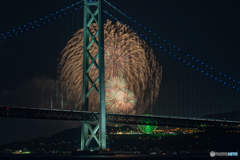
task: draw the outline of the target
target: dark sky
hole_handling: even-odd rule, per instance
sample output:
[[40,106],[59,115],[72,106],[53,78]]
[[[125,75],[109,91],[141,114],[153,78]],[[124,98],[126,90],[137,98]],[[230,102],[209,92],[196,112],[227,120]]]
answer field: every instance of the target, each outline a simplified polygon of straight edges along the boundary
[[[239,12],[240,1],[218,0],[213,0],[209,1],[205,0],[167,0],[163,1],[157,0],[108,0],[114,5],[125,13],[144,26],[193,57],[201,61],[222,73],[235,79],[240,81],[239,55],[240,31]],[[67,15],[34,29],[0,42],[0,73],[1,77],[0,82],[0,105],[11,105],[24,106],[31,105],[30,101],[21,101],[18,99],[30,99],[32,94],[31,89],[26,90],[29,86],[33,86],[38,89],[39,97],[38,102],[45,98],[44,95],[46,89],[44,83],[51,84],[56,80],[56,74],[57,58],[67,42],[78,29],[82,28],[83,16],[83,8],[78,11]],[[206,114],[226,112],[233,110],[238,110],[239,104],[239,92],[220,83],[206,76],[168,55],[164,52],[147,42],[153,49],[158,61],[163,67],[163,78],[159,95],[153,112],[162,115],[173,115],[199,117]],[[2,34],[12,30],[61,10],[63,8],[77,2],[76,0],[62,1],[35,0],[35,1],[26,0],[16,1],[2,0],[0,3],[2,7],[0,11],[0,39]],[[78,127],[80,124],[76,122],[61,122],[55,121],[0,118],[0,123],[1,127],[6,129],[1,130],[0,144],[16,140],[26,140],[34,137],[45,136],[51,136],[53,129],[55,133],[61,130],[74,127]],[[145,36],[154,40],[158,44],[192,64],[201,68],[197,63],[172,49],[161,41],[154,39],[152,35],[144,31],[136,25],[108,7],[107,5],[105,9],[112,12],[113,15]],[[218,79],[222,77],[203,68],[204,72],[215,75]],[[14,94],[14,102],[7,97]],[[109,19],[115,21],[105,14],[105,19]],[[233,86],[234,82],[225,80]],[[19,96],[20,92],[24,92],[23,97]]]

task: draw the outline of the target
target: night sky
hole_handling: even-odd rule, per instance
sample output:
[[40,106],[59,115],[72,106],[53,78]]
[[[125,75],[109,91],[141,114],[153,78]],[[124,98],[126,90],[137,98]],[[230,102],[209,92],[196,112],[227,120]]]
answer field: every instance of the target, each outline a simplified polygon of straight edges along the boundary
[[[108,0],[114,5],[142,25],[175,46],[196,59],[235,80],[240,81],[239,55],[240,31],[239,12],[240,5],[240,1],[218,0],[213,0],[209,1],[205,0],[164,0],[166,1],[158,0]],[[26,107],[38,106],[39,108],[45,106],[50,107],[49,99],[56,93],[55,91],[57,59],[68,40],[70,40],[74,33],[83,26],[83,8],[79,10],[36,28],[0,42],[0,105],[6,105]],[[153,110],[152,114],[164,115],[183,116],[200,117],[206,114],[210,114],[219,113],[237,110],[240,104],[239,94],[237,90],[220,83],[191,67],[170,56],[147,41],[152,48],[157,60],[163,68],[163,77],[158,98]],[[30,0],[13,1],[3,0],[0,3],[2,7],[0,11],[0,39],[2,34],[40,19],[73,4],[77,2],[77,0],[66,1]],[[0,145],[6,143],[17,140],[27,140],[36,137],[44,136],[46,137],[65,129],[81,126],[79,122],[36,120],[5,118],[0,118],[1,131]],[[240,86],[232,81],[225,78],[220,75],[210,71],[193,60],[168,46],[123,16],[106,5],[105,9],[110,12],[121,21],[122,21],[144,36],[181,58],[193,65],[206,73],[224,81],[237,88]],[[105,14],[105,20],[109,19],[115,22],[111,17]]]

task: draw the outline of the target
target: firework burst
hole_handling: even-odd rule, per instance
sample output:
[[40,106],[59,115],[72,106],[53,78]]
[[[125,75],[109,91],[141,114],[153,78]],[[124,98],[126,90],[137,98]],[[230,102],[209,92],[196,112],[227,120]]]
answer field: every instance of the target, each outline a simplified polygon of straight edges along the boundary
[[[152,49],[147,45],[145,41],[141,40],[137,34],[124,25],[119,22],[113,23],[108,19],[104,25],[104,40],[105,62],[105,81],[109,80],[112,77],[121,76],[126,82],[128,91],[136,96],[137,101],[135,109],[137,114],[150,113],[155,102],[159,92],[162,73],[162,68],[155,59]],[[83,29],[78,30],[63,50],[59,59],[59,79],[69,82],[69,93],[68,98],[77,102],[80,110],[81,110],[81,106],[83,66]],[[94,89],[89,96],[89,102],[88,111],[98,111],[99,105],[98,95]],[[97,68],[93,67],[89,72],[89,76],[94,82],[98,76]],[[97,45],[94,42],[89,51],[92,57],[95,57],[98,51]],[[92,23],[89,28],[90,32],[94,35],[98,29],[97,23]],[[111,97],[106,92],[106,99]],[[131,105],[126,108],[131,109]],[[110,101],[106,103],[110,105]],[[113,106],[117,104],[111,103]],[[91,86],[89,82],[89,87]],[[98,89],[98,84],[96,86]]]
[[107,93],[108,91],[111,95],[111,93],[116,93],[118,90],[123,91],[128,89],[126,81],[121,77],[117,76],[115,77],[110,77],[109,80],[107,80],[105,84],[105,89]]
[[124,98],[122,102],[121,104],[120,102],[120,105],[123,111],[123,113],[128,113],[133,110],[135,106],[137,101],[136,96],[132,92],[127,90],[127,91],[124,92]]
[[106,104],[106,111],[109,113],[128,113],[133,110],[137,100],[135,96],[132,92],[127,89],[127,84],[125,80],[121,77],[111,77],[109,81],[108,79],[105,86],[106,86],[106,96],[105,100]]

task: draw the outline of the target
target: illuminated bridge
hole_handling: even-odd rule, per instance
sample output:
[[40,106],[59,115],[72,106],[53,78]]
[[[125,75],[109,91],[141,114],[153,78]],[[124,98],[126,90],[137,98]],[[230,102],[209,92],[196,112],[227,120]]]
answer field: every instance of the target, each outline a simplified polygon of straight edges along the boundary
[[[132,115],[120,114],[106,113],[106,123],[130,124],[152,125],[159,126],[181,127],[192,128],[204,128],[227,129],[240,129],[240,121],[233,121],[213,119],[195,118],[177,117],[173,117],[154,115],[150,116],[142,115]],[[0,107],[0,116],[4,117],[23,118],[43,119],[60,120],[68,120],[86,122],[97,122],[99,118],[99,112],[79,111],[70,110],[44,109],[28,108]]]
[[[239,107],[240,105],[240,81],[212,67],[212,66],[185,52],[168,41],[150,28],[146,28],[144,24],[140,23],[143,17],[136,20],[113,5],[106,0],[82,0],[65,8],[23,26],[0,35],[0,64],[3,64],[0,71],[1,78],[0,103],[0,117],[23,118],[62,120],[82,121],[81,140],[81,150],[88,150],[88,146],[93,137],[97,140],[100,149],[106,149],[106,123],[136,124],[162,126],[196,128],[221,129],[240,129]],[[146,56],[138,60],[143,64],[142,68],[133,68],[134,74],[139,74],[146,64],[152,65],[133,82],[133,86],[138,89],[146,88],[150,86],[143,97],[140,96],[144,92],[133,93],[140,95],[139,102],[151,101],[156,100],[156,104],[152,103],[152,108],[148,108],[142,105],[140,109],[136,106],[130,114],[124,114],[106,113],[105,96],[105,72],[104,67],[105,63],[104,52],[104,22],[109,20],[104,15],[115,22],[125,26],[142,40],[144,41],[145,50],[152,50],[153,57]],[[83,52],[82,70],[78,72],[83,75],[81,83],[82,91],[75,92],[73,96],[78,96],[79,92],[83,94],[74,102],[69,101],[69,90],[79,88],[71,86],[68,80],[60,82],[58,75],[56,75],[56,69],[58,65],[56,61],[61,53],[67,48],[71,54],[76,44],[82,42],[83,46],[76,48],[76,53],[80,47]],[[90,103],[93,102],[88,99],[92,92],[95,92],[99,99],[99,112],[90,112]],[[77,33],[83,37],[73,45],[67,46],[72,40],[74,33]],[[156,65],[156,61],[160,64],[158,74],[149,74]],[[228,115],[227,119],[215,118],[199,118],[206,117],[216,116],[218,114]],[[98,24],[98,28],[94,34],[90,32],[92,23]],[[96,72],[95,80],[91,79],[89,71],[94,68]],[[145,81],[135,85],[141,77],[148,74],[149,76]],[[90,53],[90,47],[96,48],[96,54],[94,58]],[[161,84],[153,87],[148,81],[150,76],[153,80],[154,84]],[[97,124],[95,130],[90,127],[91,123]],[[156,88],[160,92],[156,94],[150,92]],[[99,128],[99,139],[94,136]],[[89,139],[88,137],[88,130],[92,131]],[[81,109],[78,103],[81,99]],[[85,29],[79,32],[80,27]],[[231,121],[233,117],[237,121]],[[151,114],[151,116],[143,115],[145,114]],[[140,61],[144,59],[146,63]],[[229,117],[228,113],[232,113]],[[160,79],[153,79],[157,77]],[[195,46],[189,46],[195,48]]]

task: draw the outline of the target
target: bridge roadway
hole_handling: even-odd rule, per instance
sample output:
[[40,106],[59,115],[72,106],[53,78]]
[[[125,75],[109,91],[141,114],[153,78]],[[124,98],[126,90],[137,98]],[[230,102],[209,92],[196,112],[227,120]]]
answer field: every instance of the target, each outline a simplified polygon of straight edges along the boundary
[[[176,117],[162,116],[158,116],[154,115],[150,116],[142,115],[117,114],[112,113],[106,113],[106,122],[109,123],[132,124],[152,125],[161,126],[177,127],[200,128],[225,129],[235,129],[240,130],[240,121],[233,121],[213,119],[199,118]],[[98,112],[81,111],[65,110],[50,109],[30,108],[22,107],[4,106],[0,106],[0,117],[24,118],[42,119],[63,120],[83,121],[90,122],[97,122],[99,114]]]

